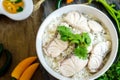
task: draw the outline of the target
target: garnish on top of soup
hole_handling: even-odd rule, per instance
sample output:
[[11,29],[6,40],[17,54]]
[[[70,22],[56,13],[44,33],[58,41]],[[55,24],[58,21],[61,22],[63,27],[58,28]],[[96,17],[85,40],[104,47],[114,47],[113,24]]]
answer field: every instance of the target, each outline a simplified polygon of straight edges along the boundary
[[3,6],[6,11],[10,13],[15,14],[23,11],[24,7],[24,3],[23,0],[3,0]]
[[79,57],[80,58],[85,59],[89,56],[88,55],[87,47],[90,45],[91,41],[89,34],[84,32],[85,33],[79,34],[74,34],[71,29],[65,26],[58,26],[57,30],[61,36],[61,40],[65,41],[69,41],[71,45],[72,44],[75,44],[75,49],[73,50],[75,55]]

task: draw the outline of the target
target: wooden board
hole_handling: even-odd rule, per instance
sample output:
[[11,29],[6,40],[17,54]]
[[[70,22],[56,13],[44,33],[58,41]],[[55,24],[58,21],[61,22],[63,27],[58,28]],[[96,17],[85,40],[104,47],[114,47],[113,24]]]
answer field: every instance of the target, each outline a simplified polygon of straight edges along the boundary
[[[4,76],[0,77],[0,80],[10,80],[10,75],[12,71],[19,62],[25,58],[29,57],[30,56],[36,56],[36,46],[35,48],[36,36],[37,32],[42,21],[41,20],[43,10],[42,6],[38,11],[34,12],[28,19],[21,21],[14,21],[8,18],[3,15],[0,15],[0,43],[3,43],[5,48],[9,50],[12,54],[13,58],[11,66],[10,66],[8,71]],[[48,80],[47,75],[48,77],[48,74],[41,65],[40,66],[36,72],[33,76],[32,80]],[[0,68],[3,64],[5,59],[5,56],[4,56],[0,58]]]

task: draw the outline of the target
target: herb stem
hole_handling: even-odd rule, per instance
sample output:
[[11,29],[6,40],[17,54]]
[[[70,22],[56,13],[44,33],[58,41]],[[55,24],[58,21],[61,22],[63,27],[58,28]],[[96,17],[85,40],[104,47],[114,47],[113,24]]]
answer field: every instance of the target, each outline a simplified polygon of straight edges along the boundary
[[112,16],[115,21],[116,22],[119,33],[118,33],[120,36],[120,23],[118,22],[120,22],[117,17],[116,15],[119,15],[120,17],[120,12],[119,12],[109,5],[106,0],[95,0],[98,2],[102,4],[103,4],[103,5],[111,16]]

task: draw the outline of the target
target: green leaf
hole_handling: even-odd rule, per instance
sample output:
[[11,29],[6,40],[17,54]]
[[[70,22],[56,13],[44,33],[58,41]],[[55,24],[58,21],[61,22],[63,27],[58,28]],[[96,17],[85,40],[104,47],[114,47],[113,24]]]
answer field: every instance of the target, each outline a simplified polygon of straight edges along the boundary
[[79,44],[80,42],[81,37],[80,34],[74,34],[70,36],[69,39],[71,42],[72,43],[74,43]]
[[79,41],[77,40],[73,40],[69,43],[74,43],[79,44]]
[[22,12],[23,10],[22,6],[21,8],[20,6],[17,10],[17,12]]
[[64,35],[68,36],[72,34],[72,30],[70,28],[63,26],[58,26],[57,31],[62,35]]
[[87,53],[87,48],[83,46],[78,45],[74,50],[75,55],[79,57],[80,58],[85,59],[89,56],[85,53]]
[[89,33],[75,34],[74,34],[70,28],[65,26],[58,26],[57,30],[61,36],[61,40],[70,42],[71,44],[75,44],[76,46],[74,50],[74,54],[80,58],[85,59],[87,59],[88,56],[87,45],[88,47],[91,42],[91,40],[88,34]]
[[18,3],[23,1],[21,0],[10,0],[8,1]]
[[120,15],[117,15],[117,18],[120,19]]
[[68,37],[64,36],[61,36],[61,40],[66,41],[68,41]]
[[89,46],[91,42],[91,40],[88,33],[84,33],[81,35],[83,39],[81,42],[85,42],[85,44]]
[[88,4],[91,4],[93,0],[88,0]]
[[22,2],[22,0],[16,0],[15,4],[16,3]]
[[115,8],[116,5],[114,4],[109,5],[113,8]]

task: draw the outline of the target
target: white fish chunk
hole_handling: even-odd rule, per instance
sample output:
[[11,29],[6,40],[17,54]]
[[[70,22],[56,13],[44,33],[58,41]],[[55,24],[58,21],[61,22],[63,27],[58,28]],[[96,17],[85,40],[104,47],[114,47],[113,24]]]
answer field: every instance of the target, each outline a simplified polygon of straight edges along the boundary
[[63,52],[66,48],[67,50],[68,44],[68,42],[65,42],[59,39],[55,38],[48,46],[45,50],[44,48],[44,53],[45,51],[46,55],[53,57],[56,57],[60,55],[62,51]]
[[90,53],[92,49],[92,44],[89,44],[91,45],[87,47],[88,54],[89,53]]
[[101,42],[95,45],[91,53],[96,55],[101,56],[104,58],[107,54],[109,51],[110,53],[111,48],[110,50],[112,44],[111,43],[110,41],[104,41],[106,42]]
[[97,22],[93,20],[89,20],[88,23],[90,29],[95,33],[101,32],[103,29],[101,25]]
[[98,71],[102,63],[103,59],[101,56],[96,55],[92,54],[90,57],[90,59],[88,63],[88,69],[91,70],[89,71],[93,73]]
[[72,55],[71,57],[67,59],[62,62],[59,68],[60,69],[60,73],[65,76],[68,77],[72,76],[73,75],[81,70],[87,65],[88,59],[85,60],[81,59],[80,59],[76,56]]
[[103,60],[107,54],[109,51],[110,53],[111,48],[110,50],[111,46],[111,42],[109,41],[104,41],[106,42],[101,42],[95,45],[91,52],[91,54],[88,64],[88,68],[90,71],[91,72],[97,72],[100,68],[100,67],[102,64]]
[[70,12],[67,14],[66,15],[64,18],[65,21],[74,28],[77,29],[78,29],[83,32],[90,32],[90,30],[88,26],[87,19],[88,18],[86,18],[81,14],[75,11],[71,12]]

